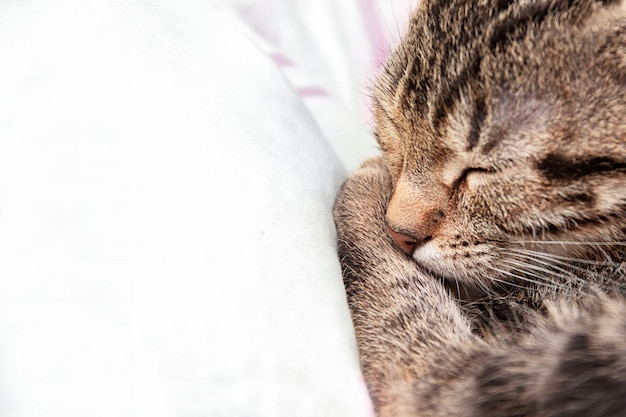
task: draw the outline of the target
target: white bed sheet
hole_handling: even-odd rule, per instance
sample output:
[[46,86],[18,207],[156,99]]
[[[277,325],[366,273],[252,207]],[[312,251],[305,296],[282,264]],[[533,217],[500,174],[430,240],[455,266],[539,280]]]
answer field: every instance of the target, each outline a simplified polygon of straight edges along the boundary
[[[361,112],[368,110],[358,98],[362,77],[349,74],[362,60],[371,70],[377,61],[370,42],[359,45],[357,34],[367,30],[361,13],[346,27],[356,3],[333,16],[334,3],[304,2],[293,8],[290,2],[122,1],[36,0],[0,3],[0,237],[0,415],[4,417],[157,416],[367,416],[372,412],[359,371],[356,350],[334,247],[334,231],[330,211],[335,191],[347,172],[375,150]],[[335,30],[323,39],[309,18],[335,16]],[[335,61],[345,48],[355,48],[351,59]],[[286,23],[268,31],[276,15]],[[299,48],[317,43],[312,53]],[[307,14],[306,3],[319,14]],[[263,18],[257,10],[273,11]]]

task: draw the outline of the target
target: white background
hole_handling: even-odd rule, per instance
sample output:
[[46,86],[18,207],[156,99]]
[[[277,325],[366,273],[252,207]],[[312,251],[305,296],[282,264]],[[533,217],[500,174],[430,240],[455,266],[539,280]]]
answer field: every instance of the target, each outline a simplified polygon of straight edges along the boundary
[[[335,191],[348,172],[376,150],[369,133],[364,85],[376,69],[376,40],[367,37],[371,16],[362,13],[362,2],[300,2],[129,1],[31,0],[0,3],[0,293],[0,417],[143,416],[367,416],[371,411],[361,376],[334,245],[334,232],[330,211]],[[288,57],[290,65],[277,65],[276,56]],[[392,4],[380,1],[388,20]],[[327,94],[301,94],[312,87]]]

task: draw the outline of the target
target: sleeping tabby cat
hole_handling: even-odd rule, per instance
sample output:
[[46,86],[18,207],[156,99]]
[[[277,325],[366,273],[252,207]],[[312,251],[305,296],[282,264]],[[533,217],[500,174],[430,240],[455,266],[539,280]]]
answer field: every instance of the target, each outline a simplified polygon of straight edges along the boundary
[[344,281],[357,338],[363,370],[378,416],[626,416],[626,1],[608,0],[424,0],[413,14],[407,34],[387,61],[375,88],[376,133],[383,157],[366,162],[341,188],[334,211]]

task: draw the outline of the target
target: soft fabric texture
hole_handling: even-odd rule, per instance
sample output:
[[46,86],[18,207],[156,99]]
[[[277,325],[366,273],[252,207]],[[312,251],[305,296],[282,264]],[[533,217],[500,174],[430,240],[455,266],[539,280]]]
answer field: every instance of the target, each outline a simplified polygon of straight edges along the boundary
[[[335,75],[343,64],[321,54],[332,39],[321,43],[308,58],[283,42],[289,35],[268,36],[266,20],[249,12],[260,3],[158,0],[144,1],[35,0],[0,4],[0,238],[0,415],[5,417],[138,416],[268,416],[369,416],[371,407],[360,374],[356,349],[335,251],[335,236],[330,211],[336,190],[346,173],[376,150],[361,112],[368,108],[354,99],[360,79]],[[369,39],[358,54],[373,72],[376,60]],[[316,80],[315,60],[334,62],[337,69],[326,68]],[[359,43],[355,39],[337,46],[334,55]],[[336,142],[352,132],[363,141]],[[357,14],[355,24],[365,32],[364,14]],[[317,33],[317,27],[299,27],[299,33]],[[287,11],[288,0],[273,5]],[[346,19],[359,6],[340,14]]]

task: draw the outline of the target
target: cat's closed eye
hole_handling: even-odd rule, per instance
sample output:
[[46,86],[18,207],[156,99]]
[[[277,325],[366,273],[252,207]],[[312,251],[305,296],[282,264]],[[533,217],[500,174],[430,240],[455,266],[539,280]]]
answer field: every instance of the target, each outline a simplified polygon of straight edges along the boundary
[[472,167],[470,168],[466,168],[461,174],[456,183],[456,188],[464,187],[468,187],[471,182],[482,179],[486,175],[493,175],[497,171],[493,168]]

